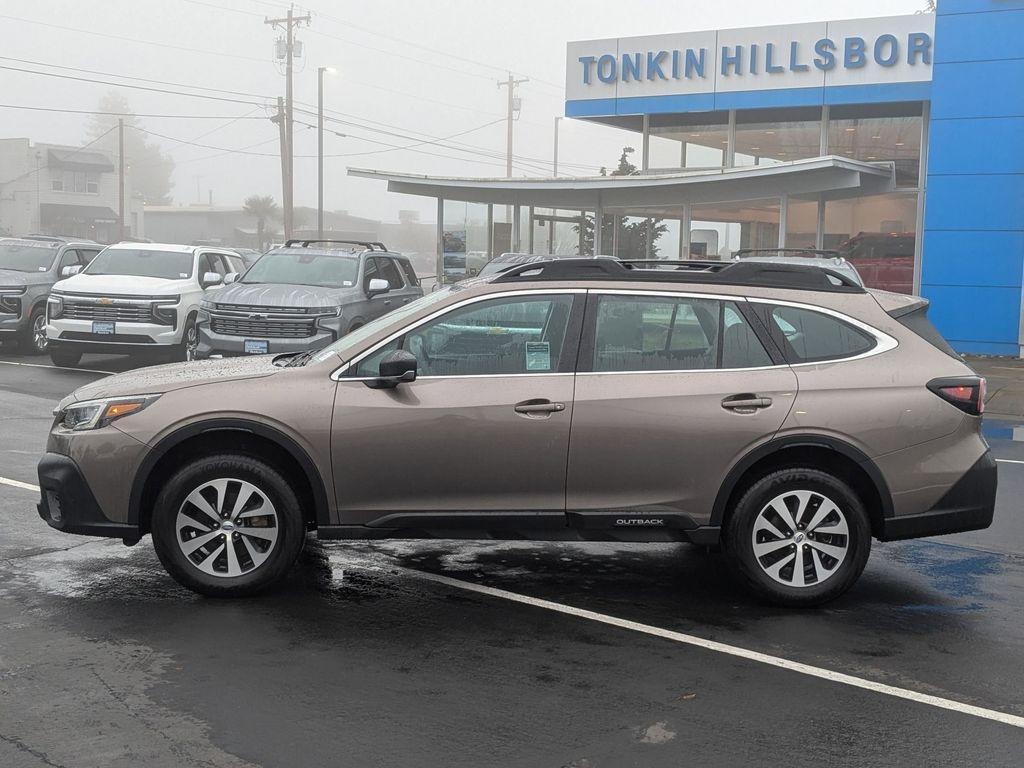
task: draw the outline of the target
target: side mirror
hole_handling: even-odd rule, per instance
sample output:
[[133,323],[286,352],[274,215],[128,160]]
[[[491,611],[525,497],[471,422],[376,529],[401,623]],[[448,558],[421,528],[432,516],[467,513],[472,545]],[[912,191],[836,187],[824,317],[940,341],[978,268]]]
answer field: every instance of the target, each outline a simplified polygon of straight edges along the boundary
[[237,281],[239,277],[239,273],[235,272],[232,272],[227,274],[224,278],[224,284],[229,284],[233,283]]
[[389,389],[397,387],[399,383],[416,381],[418,363],[415,355],[403,350],[395,350],[383,358],[379,365],[379,374],[378,378],[366,381],[368,387],[378,389]]
[[389,292],[390,290],[390,285],[387,280],[376,278],[372,278],[369,282],[367,289],[367,295],[371,298],[377,295]]
[[201,287],[205,289],[213,286],[223,284],[223,278],[219,273],[210,271],[203,274],[201,280]]
[[61,277],[64,278],[70,277],[79,273],[82,269],[81,265],[71,265],[61,268]]

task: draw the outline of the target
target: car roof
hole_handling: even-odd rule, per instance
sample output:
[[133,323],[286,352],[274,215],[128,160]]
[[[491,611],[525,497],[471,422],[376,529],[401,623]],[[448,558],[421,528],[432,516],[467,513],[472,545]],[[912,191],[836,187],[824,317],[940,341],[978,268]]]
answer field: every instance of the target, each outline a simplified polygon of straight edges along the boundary
[[150,243],[121,242],[109,245],[107,248],[121,250],[119,249],[150,251],[167,251],[185,253],[194,253],[201,250],[209,250],[213,247],[207,246],[192,246],[179,244],[161,243]]

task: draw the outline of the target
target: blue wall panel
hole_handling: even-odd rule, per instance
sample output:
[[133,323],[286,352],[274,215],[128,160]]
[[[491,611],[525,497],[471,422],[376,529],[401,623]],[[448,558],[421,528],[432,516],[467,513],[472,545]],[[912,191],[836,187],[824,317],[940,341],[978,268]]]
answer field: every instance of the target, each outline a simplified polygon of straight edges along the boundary
[[1024,0],[939,0],[937,12],[939,16],[954,14],[988,12],[1012,9],[1024,9]]
[[[933,65],[932,102],[932,119],[952,118],[1024,116],[1024,59],[1012,60],[937,64]],[[936,36],[936,47],[940,46],[942,38]],[[965,17],[950,17],[958,19]]]
[[[1024,217],[1024,174],[1000,175],[929,175],[928,182],[925,224],[925,229],[998,230],[1021,230]],[[945,150],[952,153],[959,149],[954,147]],[[942,145],[934,145],[938,150]]]
[[993,13],[975,13],[957,16],[941,16],[936,19],[936,40],[943,41],[935,47],[935,63],[974,61],[990,61],[994,59],[1020,57],[1020,41],[1024,35],[1024,13],[1017,11]]
[[964,174],[968,173],[989,174],[1024,173],[1024,117],[1014,118],[956,119],[932,120],[930,130],[932,143],[947,150],[929,159],[929,174]]
[[1013,345],[1010,354],[1016,354],[1020,303],[1020,289],[1015,287],[939,286],[922,285],[922,294],[932,302],[928,316],[958,350],[964,347],[956,342],[980,342]]
[[963,231],[949,231],[927,230],[924,237],[924,254],[943,253],[943,259],[925,258],[922,267],[922,283],[933,285],[963,285],[968,282],[974,285],[1014,287],[1020,286],[1024,269],[1024,232]]
[[921,282],[921,293],[932,301],[931,319],[958,351],[991,354],[1020,355],[1021,280],[1024,269],[1024,80],[1024,0],[939,0],[933,72]]

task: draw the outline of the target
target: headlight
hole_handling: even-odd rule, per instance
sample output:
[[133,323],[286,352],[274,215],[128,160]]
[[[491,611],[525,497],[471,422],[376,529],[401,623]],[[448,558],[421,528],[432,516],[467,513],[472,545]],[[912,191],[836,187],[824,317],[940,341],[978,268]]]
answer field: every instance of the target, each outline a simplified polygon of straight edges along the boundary
[[20,297],[25,291],[24,289],[17,291],[10,289],[0,289],[0,312],[7,314],[20,314],[21,310],[21,301]]
[[161,324],[176,327],[177,323],[177,316],[176,301],[172,302],[154,303],[152,306],[152,314],[155,321]]
[[59,318],[63,314],[64,308],[63,298],[61,296],[51,293],[47,301],[47,306],[48,318],[51,319]]
[[63,428],[74,431],[82,431],[96,429],[106,426],[116,420],[140,411],[157,399],[160,395],[145,395],[93,400],[74,403],[66,407],[59,415],[59,420]]
[[206,298],[202,298],[200,302],[200,309],[207,311],[212,311],[215,307],[215,302],[212,301]]

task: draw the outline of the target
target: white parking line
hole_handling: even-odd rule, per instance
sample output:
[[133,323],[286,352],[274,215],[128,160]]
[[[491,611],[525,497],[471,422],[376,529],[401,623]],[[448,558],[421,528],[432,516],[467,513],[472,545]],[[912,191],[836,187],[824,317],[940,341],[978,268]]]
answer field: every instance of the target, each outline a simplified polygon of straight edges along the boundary
[[1000,463],[1017,464],[1024,464],[1024,460],[1000,459],[997,458],[996,461]]
[[37,364],[12,361],[0,361],[1,364],[26,367],[43,368],[81,372],[97,373],[107,375],[114,375],[116,372],[94,369],[90,369],[50,365],[44,364]]
[[1024,717],[1019,716],[893,686],[731,645],[563,604],[483,585],[466,582],[441,575],[410,569],[396,569],[413,577],[455,588],[548,610],[729,655],[829,681],[1009,725],[1024,729]]
[[[688,634],[666,629],[501,589],[463,581],[434,573],[399,567],[387,569],[407,574],[414,578],[556,612],[728,655],[845,685],[1005,724],[1024,729],[1023,717],[873,681],[846,674]],[[38,486],[0,476],[0,483],[31,491],[40,491]]]
[[40,488],[35,485],[7,478],[3,477],[0,477],[0,484],[7,485],[29,491],[39,492]]

